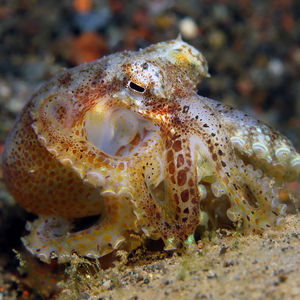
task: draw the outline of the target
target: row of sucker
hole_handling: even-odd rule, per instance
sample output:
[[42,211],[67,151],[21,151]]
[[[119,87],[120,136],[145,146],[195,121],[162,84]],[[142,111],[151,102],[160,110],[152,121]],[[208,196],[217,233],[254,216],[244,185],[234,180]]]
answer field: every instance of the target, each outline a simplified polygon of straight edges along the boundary
[[230,220],[237,223],[237,225],[245,232],[251,231],[254,232],[262,232],[265,227],[270,227],[274,225],[280,225],[281,222],[286,210],[286,205],[281,203],[279,200],[279,186],[274,179],[264,176],[261,170],[255,170],[252,165],[246,165],[242,160],[238,160],[238,167],[240,171],[235,178],[234,189],[234,193],[231,193],[229,197],[232,205],[230,209],[227,210],[227,215]]
[[201,97],[206,103],[221,115],[223,125],[226,126],[231,142],[239,155],[244,160],[251,163],[255,168],[259,168],[268,174],[268,176],[273,177],[280,182],[296,180],[299,176],[300,172],[300,156],[288,139],[275,130],[252,117],[240,111],[236,110],[229,106],[225,105],[213,100]]
[[73,253],[91,258],[97,258],[111,252],[119,247],[122,242],[127,239],[131,230],[137,230],[134,217],[133,219],[130,202],[130,198],[125,196],[121,197],[112,196],[106,198],[105,210],[96,223],[87,229],[76,232],[71,232],[72,226],[72,221],[66,219],[55,217],[41,217],[33,222],[26,225],[31,234],[22,239],[24,244],[29,251],[37,256],[43,261],[49,263],[51,259],[57,259],[59,263],[69,261]]

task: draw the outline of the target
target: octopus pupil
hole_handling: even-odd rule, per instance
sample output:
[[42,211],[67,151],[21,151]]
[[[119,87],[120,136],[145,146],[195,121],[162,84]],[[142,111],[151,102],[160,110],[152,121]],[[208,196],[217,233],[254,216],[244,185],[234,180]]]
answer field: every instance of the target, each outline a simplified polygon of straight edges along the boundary
[[129,84],[129,87],[134,90],[140,93],[143,93],[145,90],[146,89],[138,85],[131,81]]

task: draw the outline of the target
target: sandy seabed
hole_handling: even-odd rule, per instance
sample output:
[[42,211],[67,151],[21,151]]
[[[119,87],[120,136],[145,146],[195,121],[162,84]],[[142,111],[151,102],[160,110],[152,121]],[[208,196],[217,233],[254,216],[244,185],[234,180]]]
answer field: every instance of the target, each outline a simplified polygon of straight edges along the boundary
[[158,300],[163,299],[294,299],[300,298],[300,214],[286,216],[286,223],[283,228],[266,230],[262,236],[254,235],[242,236],[229,231],[217,231],[216,236],[210,241],[203,243],[203,248],[197,253],[167,255],[161,252],[154,252],[146,254],[137,252],[129,258],[128,262],[106,270],[94,277],[81,278],[76,294],[74,290],[74,284],[68,287],[60,294],[59,299],[152,299]]

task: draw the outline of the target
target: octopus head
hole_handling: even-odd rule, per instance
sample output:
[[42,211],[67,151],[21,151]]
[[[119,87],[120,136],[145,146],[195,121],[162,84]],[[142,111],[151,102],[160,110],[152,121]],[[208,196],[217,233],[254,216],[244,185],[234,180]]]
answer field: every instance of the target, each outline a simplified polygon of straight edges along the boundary
[[200,52],[190,45],[178,39],[156,44],[138,52],[132,54],[127,58],[127,62],[123,63],[118,74],[118,80],[124,84],[122,92],[116,95],[124,104],[141,108],[152,105],[154,99],[161,102],[169,101],[174,93],[175,87],[182,87],[195,89],[203,77],[209,77],[208,70],[208,66],[205,58]]
[[[129,145],[132,150],[132,142],[141,141],[152,136],[151,132],[157,131],[156,124],[166,123],[168,116],[168,107],[173,104],[174,93],[183,86],[185,90],[193,89],[198,85],[202,78],[209,76],[207,62],[203,55],[193,47],[178,39],[156,44],[138,52],[127,52],[121,60],[111,60],[107,72],[107,78],[113,78],[116,82],[110,95],[101,99],[88,112],[86,116],[86,127],[89,139],[92,143],[110,155],[129,154],[127,150],[123,151]],[[141,148],[134,147],[134,153]]]

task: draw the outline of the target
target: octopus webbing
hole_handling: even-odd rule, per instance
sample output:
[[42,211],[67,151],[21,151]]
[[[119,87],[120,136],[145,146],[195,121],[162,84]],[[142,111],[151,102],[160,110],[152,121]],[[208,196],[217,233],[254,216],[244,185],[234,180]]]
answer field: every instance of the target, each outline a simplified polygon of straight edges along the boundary
[[[197,95],[197,88],[202,78],[209,77],[206,59],[198,50],[179,39],[159,43],[138,51],[126,51],[110,55],[96,61],[84,64],[66,71],[42,86],[32,97],[17,119],[7,139],[3,156],[3,169],[6,185],[17,202],[38,217],[25,228],[31,233],[23,238],[23,243],[28,250],[44,262],[49,262],[55,256],[59,262],[68,261],[74,252],[81,256],[96,258],[103,256],[117,249],[133,249],[147,237],[153,239],[163,239],[166,251],[180,247],[195,248],[194,234],[199,225],[214,229],[218,226],[228,226],[242,232],[262,232],[264,228],[281,224],[287,206],[280,201],[279,193],[289,181],[298,179],[300,171],[300,156],[287,138],[256,119],[222,103]],[[91,217],[94,221],[83,228],[77,228],[81,218]],[[141,236],[140,240],[132,237]]]

